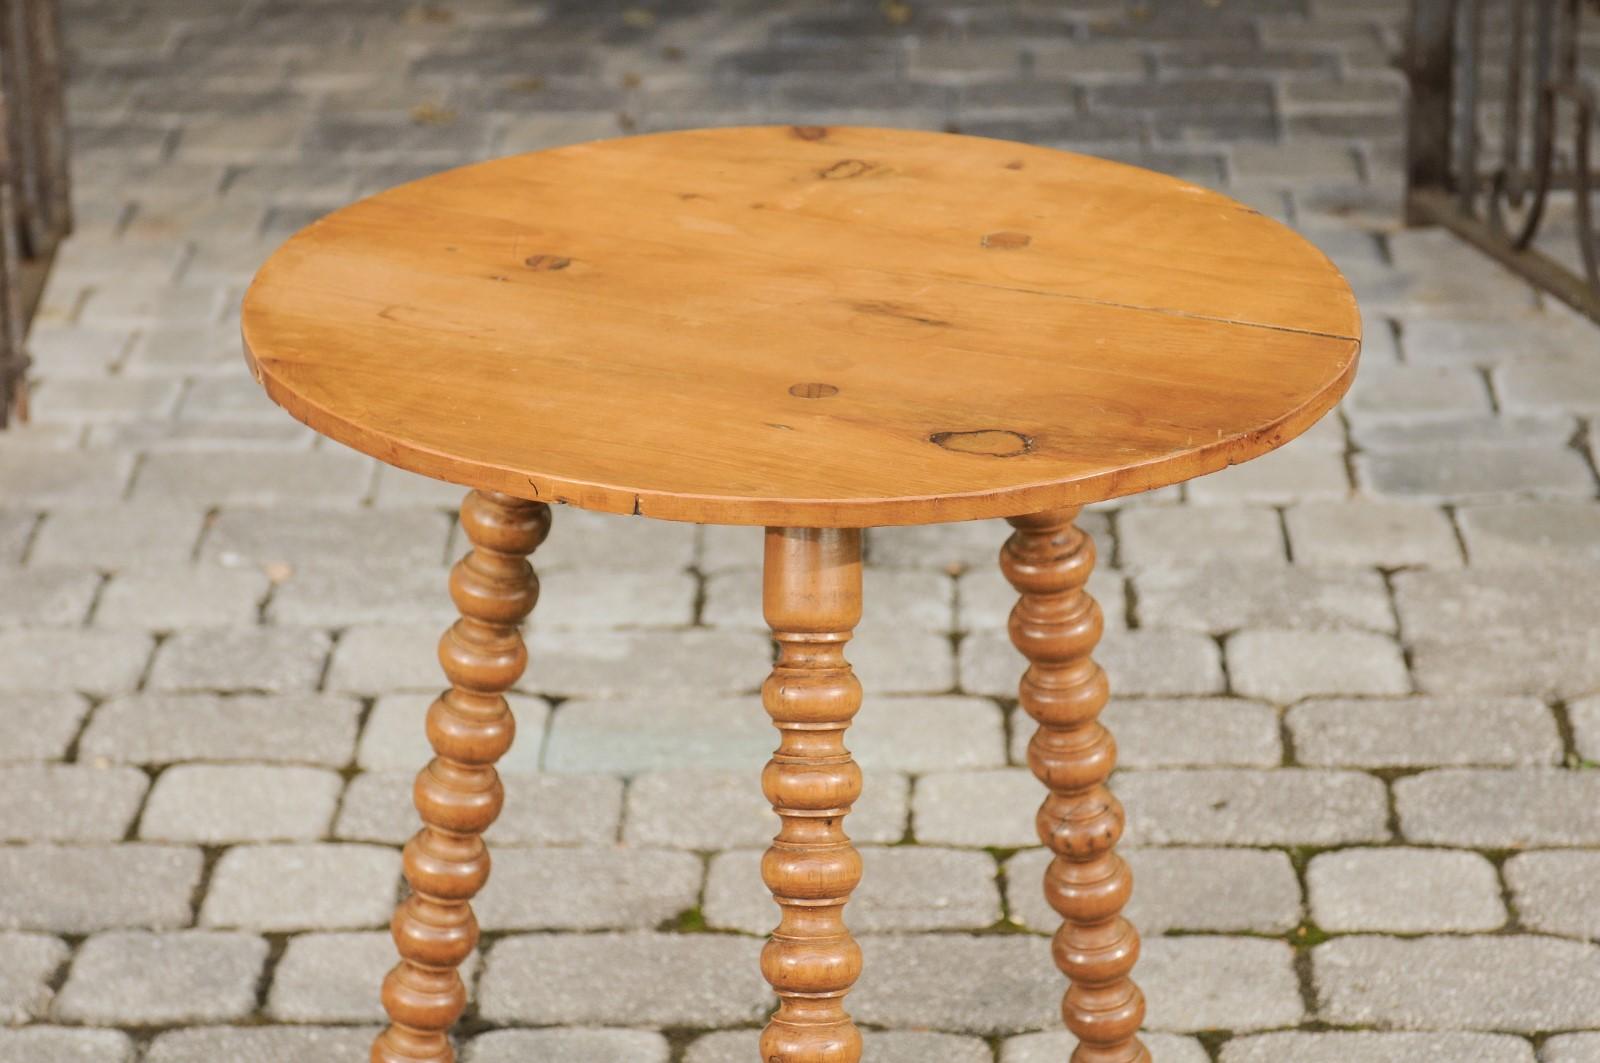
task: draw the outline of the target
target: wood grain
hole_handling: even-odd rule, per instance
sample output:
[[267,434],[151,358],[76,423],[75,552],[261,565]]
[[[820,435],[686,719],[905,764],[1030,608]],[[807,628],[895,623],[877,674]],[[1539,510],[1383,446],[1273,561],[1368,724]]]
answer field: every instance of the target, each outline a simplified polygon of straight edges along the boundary
[[527,498],[672,519],[734,524],[857,527],[1017,515],[1159,487],[1257,456],[1305,430],[1338,400],[1355,369],[1361,325],[1348,286],[1324,256],[1284,227],[1216,193],[1128,166],[1047,149],[948,134],[830,127],[760,127],[671,133],[578,145],[470,166],[400,187],[334,213],[293,237],[262,269],[244,301],[243,334],[255,374],[274,399],[317,430],[406,469]]
[[1039,724],[1028,748],[1029,766],[1050,791],[1037,815],[1038,836],[1055,854],[1045,875],[1044,893],[1064,921],[1053,941],[1053,958],[1071,982],[1062,1009],[1067,1026],[1080,1039],[1071,1063],[1150,1063],[1151,1056],[1136,1036],[1145,1014],[1144,996],[1129,976],[1141,951],[1139,934],[1121,914],[1133,890],[1131,871],[1114,849],[1125,828],[1122,806],[1106,785],[1116,759],[1116,742],[1097,718],[1109,695],[1105,674],[1090,656],[1104,628],[1099,606],[1084,589],[1096,558],[1092,539],[1073,525],[1077,510],[1068,509],[1010,519],[1016,530],[1001,550],[1001,570],[1021,595],[1008,623],[1012,641],[1030,662],[1018,688],[1021,707]]
[[481,836],[496,819],[503,803],[503,788],[494,765],[512,744],[516,725],[504,695],[522,674],[528,656],[518,627],[537,601],[539,584],[526,558],[544,539],[551,523],[549,505],[474,491],[461,506],[461,523],[474,549],[453,568],[449,588],[462,617],[442,637],[438,655],[452,687],[430,706],[426,731],[437,756],[417,777],[413,794],[424,825],[404,850],[404,871],[412,891],[396,911],[390,928],[402,959],[383,984],[382,1001],[392,1023],[374,1041],[371,1063],[453,1063],[449,1032],[468,999],[458,969],[477,946],[479,931],[470,903],[489,878],[490,858]]
[[762,1063],[860,1063],[863,1042],[842,1001],[861,973],[862,955],[843,921],[843,909],[862,872],[861,859],[842,826],[862,787],[862,773],[844,744],[844,732],[862,703],[862,687],[844,656],[844,648],[861,616],[861,533],[855,529],[767,529],[765,541],[764,612],[778,646],[778,658],[762,689],[763,704],[781,733],[780,744],[763,775],[763,790],[780,818],[780,830],[762,861],[762,875],[780,908],[781,918],[762,953],[762,971],[777,993],[781,1004],[759,1040]]

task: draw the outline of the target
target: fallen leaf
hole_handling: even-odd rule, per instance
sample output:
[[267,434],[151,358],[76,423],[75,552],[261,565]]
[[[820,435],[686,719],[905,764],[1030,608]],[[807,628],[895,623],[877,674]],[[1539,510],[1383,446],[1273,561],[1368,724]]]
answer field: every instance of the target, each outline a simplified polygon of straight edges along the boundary
[[430,102],[424,102],[411,108],[410,113],[411,120],[415,123],[421,125],[442,125],[452,123],[457,116],[455,111]]

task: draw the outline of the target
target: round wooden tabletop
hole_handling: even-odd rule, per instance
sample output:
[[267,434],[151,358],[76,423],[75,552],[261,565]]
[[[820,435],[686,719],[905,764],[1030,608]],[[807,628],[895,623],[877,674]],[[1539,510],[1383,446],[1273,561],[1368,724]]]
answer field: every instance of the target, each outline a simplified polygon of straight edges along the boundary
[[680,132],[582,144],[468,166],[387,191],[329,215],[293,237],[262,267],[244,301],[243,334],[252,369],[274,400],[321,433],[401,467],[463,484],[587,508],[706,523],[869,527],[1015,515],[1153,489],[1252,458],[1295,437],[1331,408],[1348,386],[1359,352],[1360,318],[1345,280],[1317,249],[1261,213],[1198,186],[1124,165],[1043,148],[949,134],[840,127],[761,127]]

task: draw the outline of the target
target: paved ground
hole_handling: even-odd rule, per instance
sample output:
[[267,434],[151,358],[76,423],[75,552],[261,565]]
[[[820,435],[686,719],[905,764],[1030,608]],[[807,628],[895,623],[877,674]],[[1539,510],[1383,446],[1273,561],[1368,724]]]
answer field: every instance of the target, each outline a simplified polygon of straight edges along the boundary
[[[234,319],[242,284],[278,238],[329,207],[418,173],[496,153],[683,124],[802,120],[944,127],[1091,149],[1216,184],[1307,232],[1345,267],[1367,310],[1366,366],[1339,416],[1265,460],[1091,515],[1106,563],[1093,583],[1113,624],[1102,653],[1121,697],[1107,716],[1121,737],[1152,1043],[1159,1063],[1596,1063],[1600,986],[1600,511],[1590,419],[1600,408],[1600,334],[1439,233],[1398,231],[1398,101],[1393,0],[1065,0],[1059,3],[547,2],[71,0],[80,231],[65,249],[36,332],[36,422],[0,444],[0,955],[0,1061],[97,1063],[362,1059],[391,947],[385,936],[427,693],[439,684],[430,645],[449,616],[444,563],[462,549],[451,511],[458,493],[321,443],[260,399],[238,356]],[[757,534],[561,513],[539,564],[546,578],[491,888],[466,1054],[471,1063],[704,1063],[749,1059],[768,1000],[753,961],[771,916],[755,856],[772,829],[756,780],[773,738],[752,695],[769,658],[757,611]],[[984,524],[872,534],[868,616],[852,653],[871,693],[852,743],[872,771],[851,831],[867,848],[867,878],[852,909],[869,970],[853,1001],[876,1063],[1064,1060],[1047,945],[1031,816],[1039,791],[1017,757],[1027,734],[1010,698],[1019,666],[1002,633],[1009,597],[992,563],[1004,530]]]

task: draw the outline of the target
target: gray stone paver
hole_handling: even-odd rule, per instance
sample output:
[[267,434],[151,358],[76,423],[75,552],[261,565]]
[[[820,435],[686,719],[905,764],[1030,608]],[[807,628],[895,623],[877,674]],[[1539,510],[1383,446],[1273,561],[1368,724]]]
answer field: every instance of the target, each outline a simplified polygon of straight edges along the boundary
[[79,695],[68,692],[29,691],[0,693],[0,731],[7,735],[5,747],[0,750],[0,761],[57,760],[65,754],[91,708],[90,702]]
[[[331,1023],[372,1022],[384,1019],[378,992],[385,974],[396,962],[395,946],[388,932],[308,933],[291,938],[289,947],[277,963],[264,1010],[274,1021],[296,1023]],[[463,968],[463,977],[470,987],[478,963],[475,956]]]
[[1545,703],[1533,698],[1440,698],[1312,699],[1291,707],[1286,716],[1299,763],[1310,766],[1388,768],[1408,768],[1450,764],[1463,765],[1532,766],[1558,764],[1564,753],[1555,720]]
[[606,849],[506,849],[496,853],[491,880],[474,905],[481,925],[487,930],[549,930],[651,929],[698,905],[704,869],[697,855],[682,852],[614,847]]
[[294,766],[181,764],[164,771],[153,788],[140,822],[140,836],[148,840],[211,843],[313,839],[320,836],[328,829],[341,788],[340,776],[329,770]]
[[[1028,1033],[1006,1039],[1001,1048],[1000,1063],[1053,1063],[1071,1052],[1075,1039],[1068,1032]],[[1144,1032],[1140,1038],[1150,1052],[1154,1063],[1205,1063],[1209,1058],[1201,1044],[1195,1039],[1171,1034]]]
[[668,1063],[670,1050],[669,1042],[661,1034],[649,1031],[618,1029],[551,1029],[522,1031],[496,1031],[474,1038],[463,1055],[464,1063],[519,1063],[531,1059],[557,1059],[571,1063]]
[[[523,775],[506,777],[506,801],[499,818],[486,836],[492,845],[587,845],[615,840],[624,804],[624,781],[610,776]],[[338,839],[404,844],[421,825],[412,801],[412,785],[416,772],[364,772],[350,781],[343,796],[334,832]]]
[[162,644],[150,671],[148,689],[159,691],[237,690],[279,693],[314,690],[322,678],[331,640],[327,632],[314,629],[237,626],[180,630]]
[[145,1056],[146,1063],[205,1063],[224,1058],[233,1063],[276,1063],[288,1059],[314,1059],[321,1063],[362,1063],[367,1060],[374,1030],[357,1028],[309,1027],[250,1028],[246,1027],[205,1026],[162,1033],[154,1039]]
[[109,1030],[87,1030],[65,1027],[34,1026],[20,1029],[0,1030],[0,1063],[132,1063],[135,1050],[134,1042],[125,1033]]
[[[1126,847],[1122,852],[1134,877],[1134,893],[1125,913],[1147,937],[1176,929],[1184,932],[1282,934],[1301,923],[1303,907],[1300,885],[1287,855],[1281,851],[1234,848],[1183,847],[1168,849]],[[1006,891],[1011,919],[1039,932],[1054,933],[1063,920],[1047,903],[1043,889],[1044,874],[1052,855],[1045,849],[1026,849],[1006,862]]]
[[79,742],[79,755],[112,761],[151,765],[197,760],[217,761],[294,762],[338,767],[350,762],[361,705],[353,699],[318,695],[282,695],[140,694],[112,699],[99,706]]
[[[1141,698],[1113,698],[1100,718],[1118,739],[1118,765],[1124,768],[1210,766],[1276,766],[1283,758],[1279,714],[1268,704],[1244,699],[1200,698],[1189,699]],[[1038,727],[1024,713],[1018,713],[1012,722],[1012,761],[1025,764],[1027,746]]]
[[[854,931],[868,933],[952,929],[981,929],[996,924],[1001,916],[996,862],[989,854],[921,846],[863,847],[863,879],[850,898],[849,924]],[[777,909],[761,879],[761,852],[752,850],[721,853],[710,864],[703,900],[704,914],[710,926],[764,934],[776,926]]]
[[1501,771],[1462,769],[1441,769],[1397,780],[1393,791],[1401,830],[1407,839],[1418,843],[1510,848],[1544,845],[1563,846],[1600,845],[1600,771]]
[[66,943],[52,936],[28,933],[0,933],[0,1017],[7,1025],[20,1024],[47,1014],[54,993],[50,984],[56,971],[66,960],[70,951]]
[[[379,698],[367,715],[357,751],[357,764],[365,770],[414,772],[432,758],[433,752],[426,736],[426,716],[437,693],[391,693]],[[539,699],[513,694],[507,699],[516,721],[517,733],[511,749],[497,765],[502,774],[524,774],[538,772],[541,760],[548,706]]]
[[[1400,229],[1403,5],[1361,0],[1253,0],[1218,4],[772,3],[343,5],[338,15],[279,1],[206,8],[144,0],[68,0],[77,233],[63,245],[32,332],[34,424],[0,435],[0,861],[0,928],[38,963],[7,959],[31,1008],[63,980],[93,1025],[46,1013],[0,1035],[0,1063],[365,1060],[400,844],[416,829],[410,778],[429,755],[421,718],[443,682],[434,647],[451,614],[446,566],[468,546],[453,514],[464,492],[321,442],[266,401],[239,356],[236,305],[255,268],[291,230],[350,199],[461,161],[626,132],[734,122],[861,123],[1013,136],[1155,165],[1216,186],[1304,232],[1346,272],[1364,305],[1363,367],[1343,408],[1281,451],[1189,484],[1089,507],[1078,522],[1097,538],[1099,599],[1125,803],[1156,1063],[1200,1063],[1204,1028],[1221,1063],[1533,1063],[1596,1063],[1591,977],[1600,741],[1600,513],[1593,464],[1597,331],[1441,231]],[[751,937],[688,933],[701,917],[760,935],[773,917],[755,865],[775,826],[758,775],[777,739],[755,695],[771,656],[759,618],[760,529],[698,527],[561,509],[534,562],[544,578],[500,821],[489,833],[497,870],[483,901],[489,976],[465,1063],[548,1058],[590,1063],[708,1063],[748,1058],[768,1000]],[[867,692],[847,740],[867,774],[849,832],[869,850],[851,921],[867,938],[869,970],[852,998],[891,1029],[868,1031],[868,1059],[1022,1063],[1066,1058],[1033,815],[1044,790],[1022,766],[1034,724],[1013,707],[1023,663],[1004,633],[1014,595],[993,564],[1008,527],[996,520],[869,531],[866,615],[849,650]],[[246,945],[190,996],[206,1008],[243,986],[225,1017],[148,1019],[161,980],[138,972],[144,932],[204,944],[214,922]],[[1307,920],[1341,936],[1313,949],[1314,1009],[1301,1008],[1291,956]],[[270,985],[250,973],[263,931],[284,946]],[[1506,936],[1493,862],[1523,936]],[[983,934],[1005,912],[1027,933]]]
[[1284,703],[1308,696],[1350,693],[1378,695],[1409,693],[1411,685],[1400,649],[1392,640],[1376,632],[1348,631],[1250,630],[1229,637],[1227,648],[1228,667],[1234,688],[1240,694]]
[[[588,1025],[631,1023],[668,1026],[752,1024],[765,1016],[771,991],[757,969],[760,942],[750,938],[721,935],[678,935],[654,933],[539,935],[503,938],[490,950],[479,990],[481,1011],[488,1019],[538,1025],[561,1023]],[[564,971],[562,979],[549,978],[552,969]]]
[[193,917],[193,895],[202,875],[203,853],[195,847],[118,844],[74,845],[29,844],[0,847],[0,878],[7,886],[0,894],[0,928],[83,934],[98,930],[147,928],[172,929],[188,925]]
[[[297,845],[241,845],[227,850],[212,869],[209,889],[198,919],[202,926],[276,932],[374,927],[387,923],[395,903],[400,875],[400,856],[389,846],[301,844]],[[329,883],[338,883],[338,889],[328,889]]]
[[1600,947],[1551,938],[1530,936],[1394,938],[1375,936],[1353,936],[1328,942],[1315,948],[1312,961],[1320,1013],[1336,1024],[1425,1030],[1440,1029],[1531,1032],[1547,1028],[1579,1028],[1593,1023],[1593,1001],[1600,990]]
[[1544,1044],[1539,1057],[1541,1063],[1593,1063],[1600,1058],[1600,1034],[1572,1034],[1555,1037]]
[[1501,898],[1499,878],[1492,864],[1479,854],[1425,849],[1384,848],[1343,850],[1314,856],[1306,872],[1309,906],[1313,919],[1323,930],[1336,932],[1381,931],[1400,933],[1495,930],[1506,923],[1507,913]]
[[1521,1038],[1498,1034],[1339,1032],[1311,1033],[1274,1032],[1238,1038],[1223,1047],[1221,1063],[1273,1063],[1291,1058],[1296,1063],[1453,1063],[1469,1059],[1479,1063],[1534,1063],[1533,1047]]
[[[935,1059],[945,1063],[992,1063],[992,1054],[986,1044],[978,1038],[917,1031],[863,1031],[863,1058],[870,1058],[876,1063],[915,1063]],[[684,1055],[684,1063],[743,1063],[754,1056],[758,1049],[759,1031],[751,1030],[713,1032],[695,1041]]]
[[1521,924],[1529,930],[1591,940],[1600,939],[1600,853],[1589,851],[1539,851],[1516,854],[1505,862],[1504,875]]
[[267,957],[268,942],[249,934],[203,931],[156,933],[141,931],[114,931],[92,936],[81,946],[55,1003],[54,1014],[67,1021],[94,1024],[122,1021],[135,1025],[176,1024],[244,1018],[255,1008],[256,983]]
[[0,767],[0,839],[7,841],[115,841],[123,838],[149,786],[147,777],[138,770],[123,766],[95,766],[75,764],[21,764]]

